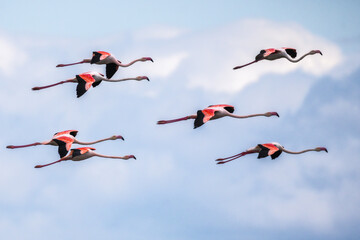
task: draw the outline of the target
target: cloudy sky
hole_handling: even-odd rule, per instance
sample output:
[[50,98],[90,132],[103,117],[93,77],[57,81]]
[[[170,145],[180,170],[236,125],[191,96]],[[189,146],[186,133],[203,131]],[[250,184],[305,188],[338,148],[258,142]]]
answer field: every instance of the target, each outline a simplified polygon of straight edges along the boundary
[[[0,114],[2,122],[0,144],[0,234],[3,239],[102,239],[167,240],[230,239],[360,239],[360,200],[360,126],[360,30],[359,3],[355,1],[304,1],[300,3],[285,1],[172,1],[34,1],[1,1],[0,30]],[[66,84],[38,92],[31,91],[32,87],[54,83],[91,70],[104,72],[104,66],[84,65],[56,69],[57,64],[89,59],[93,50],[109,51],[124,63],[140,57],[152,57],[155,63],[141,62],[119,70],[113,78],[120,78],[147,75],[151,81],[113,83],[103,83],[77,100],[74,84]],[[109,141],[94,145],[98,153],[113,155],[135,154],[137,160],[126,161],[96,158],[80,162],[65,162],[42,169],[33,169],[35,165],[58,160],[57,148],[50,146],[41,146],[12,150],[4,147],[48,140],[55,132],[77,128],[79,140],[88,141],[120,134],[126,141]],[[281,118],[222,119],[208,123],[194,131],[192,120],[166,125],[156,125],[157,120],[183,117],[209,105],[218,103],[234,104],[237,115],[277,111]],[[276,141],[293,151],[322,146],[327,147],[330,152],[311,152],[301,155],[282,155],[274,161],[249,155],[225,165],[216,165],[214,159],[236,154],[258,144]],[[283,60],[261,62],[233,72],[232,67],[252,61],[260,49],[283,46],[296,48],[299,56],[318,48],[324,54],[311,56],[296,64]]]

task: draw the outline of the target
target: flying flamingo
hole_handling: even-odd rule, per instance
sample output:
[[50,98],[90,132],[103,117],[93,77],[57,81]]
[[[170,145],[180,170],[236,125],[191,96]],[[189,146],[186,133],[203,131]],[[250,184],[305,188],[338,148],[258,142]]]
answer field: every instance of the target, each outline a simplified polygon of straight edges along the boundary
[[127,160],[131,158],[134,158],[136,161],[136,157],[133,155],[127,155],[123,157],[117,156],[111,156],[99,154],[93,151],[93,150],[97,150],[94,148],[88,147],[85,147],[81,148],[71,149],[70,154],[54,162],[48,164],[42,165],[36,165],[35,168],[40,168],[48,166],[53,164],[58,163],[62,161],[70,160],[75,161],[79,161],[87,159],[95,156],[100,157],[107,158],[111,158]]
[[242,116],[233,114],[234,110],[234,107],[230,105],[222,104],[218,104],[220,105],[211,105],[208,107],[202,110],[198,110],[196,114],[187,116],[182,118],[170,120],[161,120],[156,123],[159,124],[166,124],[184,120],[193,119],[195,119],[194,125],[194,129],[201,126],[208,121],[220,118],[227,116],[235,118],[247,118],[251,117],[264,116],[268,117],[273,116],[278,116],[280,115],[276,112],[268,112],[261,114],[244,115]]
[[318,151],[316,152],[323,151],[328,152],[326,148],[324,147],[317,147],[312,149],[308,149],[296,152],[287,150],[281,145],[279,143],[273,142],[274,143],[260,144],[259,144],[255,147],[249,149],[244,152],[225,158],[220,158],[216,160],[218,165],[219,164],[223,164],[234,160],[245,155],[255,153],[259,153],[258,158],[264,158],[268,156],[270,156],[273,160],[277,158],[282,152],[283,150],[285,153],[294,154],[300,154],[311,151]]
[[54,134],[54,135],[51,140],[40,142],[36,142],[31,144],[14,146],[15,145],[8,145],[7,148],[11,149],[27,147],[41,145],[47,145],[58,146],[58,152],[61,158],[65,156],[67,156],[66,155],[70,149],[73,143],[83,145],[90,145],[98,143],[103,141],[120,139],[124,140],[123,136],[117,135],[111,136],[111,137],[91,142],[83,142],[79,141],[75,138],[78,132],[77,130],[68,130],[60,132]]
[[149,81],[149,78],[145,76],[140,76],[132,78],[127,78],[115,80],[112,80],[105,78],[103,74],[97,72],[91,71],[89,72],[83,73],[78,75],[74,78],[63,81],[53,84],[45,86],[39,87],[33,87],[32,90],[39,90],[55,86],[60,84],[72,82],[73,83],[78,83],[76,91],[77,91],[77,96],[78,98],[82,96],[91,86],[95,87],[99,85],[102,81],[113,82],[118,82],[131,80],[135,80],[140,81],[145,79]]
[[114,74],[115,74],[119,67],[126,67],[130,66],[136,62],[140,61],[144,62],[145,61],[149,61],[153,62],[153,59],[149,57],[143,57],[135,60],[127,64],[123,64],[118,60],[110,53],[103,51],[94,51],[91,59],[85,59],[82,61],[74,63],[68,64],[59,64],[55,67],[63,67],[77,64],[88,63],[93,64],[97,64],[101,65],[102,64],[106,64],[106,75],[109,80]]
[[295,58],[297,55],[296,49],[282,47],[284,48],[278,49],[271,48],[269,49],[261,50],[259,54],[256,57],[254,61],[244,65],[234,67],[233,69],[235,70],[249,65],[265,59],[266,60],[274,60],[282,58],[285,58],[294,63],[298,62],[308,55],[313,55],[317,53],[321,54],[322,56],[322,52],[319,50],[312,50],[296,60],[291,59],[291,58]]

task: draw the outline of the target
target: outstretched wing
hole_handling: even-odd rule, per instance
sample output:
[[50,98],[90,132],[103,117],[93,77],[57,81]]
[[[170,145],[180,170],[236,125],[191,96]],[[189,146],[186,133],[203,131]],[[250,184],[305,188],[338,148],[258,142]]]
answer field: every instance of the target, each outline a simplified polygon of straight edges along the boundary
[[274,144],[269,143],[267,144],[258,144],[258,145],[260,148],[261,149],[259,153],[258,158],[263,158],[268,156],[272,156],[271,157],[273,160],[279,156],[282,152],[279,148],[274,145]]
[[77,91],[77,96],[78,98],[82,96],[92,85],[95,81],[91,74],[89,74],[85,73],[85,74],[76,75],[76,76],[78,83],[76,91]]
[[110,53],[102,51],[94,51],[93,54],[92,58],[90,63],[93,64],[99,63],[98,62],[103,60],[112,54],[110,54]]
[[295,58],[297,55],[296,49],[292,48],[284,48],[286,47],[282,48],[286,51],[285,52],[293,58]]
[[53,140],[58,146],[58,152],[61,158],[65,156],[66,156],[70,149],[72,144],[72,141],[70,142],[65,139],[60,138],[58,139],[53,139]]
[[109,79],[115,74],[119,67],[119,66],[114,63],[108,63],[110,64],[106,64],[106,77]]
[[194,123],[194,128],[200,127],[202,125],[211,119],[215,114],[215,110],[210,108],[211,109],[207,108],[203,110],[198,110],[197,112],[197,116]]

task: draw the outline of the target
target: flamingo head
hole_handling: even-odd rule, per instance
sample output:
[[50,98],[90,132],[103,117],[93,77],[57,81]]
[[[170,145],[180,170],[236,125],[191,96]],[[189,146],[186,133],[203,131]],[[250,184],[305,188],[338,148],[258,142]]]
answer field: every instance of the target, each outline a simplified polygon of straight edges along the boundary
[[319,151],[317,152],[322,151],[328,152],[327,148],[323,147],[319,147],[315,148],[315,151]]
[[145,80],[145,79],[149,81],[150,81],[148,77],[146,76],[140,76],[136,77],[137,82],[138,81]]
[[111,140],[114,140],[119,139],[124,140],[124,138],[120,135],[115,135],[111,137]]
[[128,155],[124,156],[125,161],[126,160],[132,158],[136,160],[136,157],[133,155]]
[[265,113],[265,115],[266,117],[275,116],[279,117],[279,114],[276,112],[269,112]]
[[154,62],[152,58],[150,57],[144,57],[140,59],[142,60],[140,61],[149,61]]
[[309,52],[311,53],[309,54],[313,55],[319,53],[317,54],[323,55],[321,51],[319,50],[313,50]]

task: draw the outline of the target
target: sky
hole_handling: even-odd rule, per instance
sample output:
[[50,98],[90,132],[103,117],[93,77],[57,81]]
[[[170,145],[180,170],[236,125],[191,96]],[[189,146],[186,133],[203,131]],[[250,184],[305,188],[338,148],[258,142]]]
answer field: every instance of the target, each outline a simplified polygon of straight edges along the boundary
[[[359,1],[305,1],[299,2],[279,1],[137,1],[1,1],[2,13],[0,17],[0,113],[1,120],[0,159],[0,235],[5,239],[130,239],[138,240],[229,239],[359,239],[360,209],[360,162],[360,82],[360,31],[356,26],[360,25]],[[104,73],[104,66],[86,64],[56,69],[57,64],[90,58],[93,50],[109,51],[125,64],[139,57],[152,57],[155,62],[139,62],[128,68],[120,68],[113,79],[146,75],[151,81],[103,83],[76,99],[76,85],[71,83],[35,92],[30,88],[62,81],[91,70]],[[108,141],[93,145],[98,153],[119,156],[133,154],[138,159],[129,161],[95,158],[78,162],[68,161],[37,170],[35,165],[58,160],[57,148],[50,146],[39,146],[14,150],[6,149],[6,145],[18,145],[49,140],[54,133],[68,129],[77,129],[79,141],[90,141],[119,134],[126,140]],[[221,103],[234,105],[236,114],[242,115],[277,111],[281,117],[243,119],[223,118],[194,129],[192,120],[157,126],[156,121],[187,116],[210,105]],[[215,159],[234,155],[258,144],[278,141],[287,149],[295,151],[323,146],[330,152],[310,152],[300,155],[283,154],[273,162],[270,158],[257,159],[255,155],[248,155],[225,165],[215,165]],[[233,67],[252,61],[262,48],[295,47],[299,56],[317,48],[324,54],[310,56],[295,64],[283,59],[275,61],[263,61],[234,72]]]

